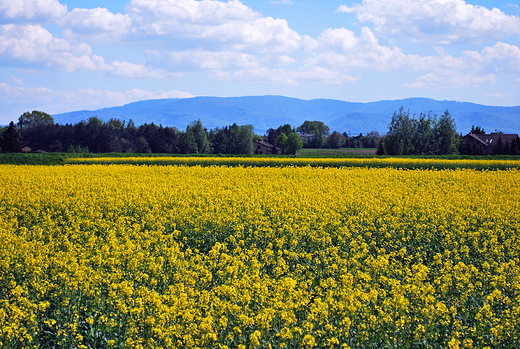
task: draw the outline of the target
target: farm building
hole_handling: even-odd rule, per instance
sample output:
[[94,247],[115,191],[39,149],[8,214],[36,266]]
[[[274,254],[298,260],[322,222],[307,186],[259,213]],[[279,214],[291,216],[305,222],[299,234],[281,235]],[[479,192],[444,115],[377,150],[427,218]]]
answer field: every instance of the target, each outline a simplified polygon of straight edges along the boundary
[[281,149],[267,142],[261,141],[253,141],[254,151],[255,154],[264,154],[268,155],[273,154],[281,154]]
[[480,155],[507,154],[518,154],[520,149],[520,142],[518,134],[502,134],[498,133],[484,134],[476,134],[470,133],[463,137],[460,149],[461,154]]

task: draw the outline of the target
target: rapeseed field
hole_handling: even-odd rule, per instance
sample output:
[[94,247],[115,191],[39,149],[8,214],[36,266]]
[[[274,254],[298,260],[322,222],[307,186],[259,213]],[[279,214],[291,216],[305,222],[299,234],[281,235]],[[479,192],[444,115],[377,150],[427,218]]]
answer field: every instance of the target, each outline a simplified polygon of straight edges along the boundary
[[379,157],[345,158],[305,158],[299,157],[295,158],[271,157],[209,157],[191,156],[171,157],[167,156],[153,157],[108,157],[70,158],[65,161],[69,164],[120,164],[153,165],[168,165],[235,166],[264,166],[268,167],[291,166],[334,167],[392,167],[406,169],[458,169],[462,168],[481,169],[501,169],[505,170],[515,168],[520,169],[520,159],[454,159],[432,158]]
[[401,170],[393,168],[341,167],[262,167],[118,165],[19,166],[2,165],[0,169],[0,347],[10,348],[384,348],[515,348],[520,342],[520,171],[516,169],[490,171],[469,169],[443,170]]

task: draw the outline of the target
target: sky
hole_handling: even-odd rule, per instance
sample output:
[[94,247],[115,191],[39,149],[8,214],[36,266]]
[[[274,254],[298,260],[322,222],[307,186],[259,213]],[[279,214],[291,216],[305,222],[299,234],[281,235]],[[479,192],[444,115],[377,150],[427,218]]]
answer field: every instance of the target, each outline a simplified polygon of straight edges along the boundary
[[222,96],[280,95],[305,99],[322,98],[358,102],[424,97],[440,100],[452,100],[499,106],[520,105],[520,3],[484,0],[330,0],[244,0],[240,1],[194,0],[0,0],[0,125],[5,125],[27,111],[38,110],[53,114],[78,110],[93,110],[148,99],[202,96]]

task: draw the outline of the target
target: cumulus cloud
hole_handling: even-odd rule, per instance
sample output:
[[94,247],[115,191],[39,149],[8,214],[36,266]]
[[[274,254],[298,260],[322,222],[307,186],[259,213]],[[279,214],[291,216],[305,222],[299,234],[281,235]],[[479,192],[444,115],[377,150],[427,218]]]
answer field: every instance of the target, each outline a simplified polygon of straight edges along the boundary
[[89,45],[82,43],[75,45],[64,39],[56,39],[44,28],[38,25],[9,25],[0,25],[0,65],[15,67],[54,69],[70,72],[77,71],[97,71],[117,76],[131,78],[162,78],[176,76],[163,70],[143,65],[126,62],[115,61],[110,64],[106,63],[103,57],[93,54]]
[[287,55],[266,55],[262,60],[263,63],[274,64],[272,65],[280,66],[284,66],[292,64],[297,62],[295,59]]
[[58,0],[2,0],[0,3],[0,24],[13,23],[25,23],[29,22],[38,23],[50,23],[64,16],[67,12],[67,6],[60,4]]
[[106,70],[111,74],[116,76],[128,78],[162,78],[180,76],[175,74],[168,72],[162,69],[157,69],[145,65],[137,64],[126,62],[114,61]]
[[423,70],[438,66],[453,68],[463,68],[467,65],[464,62],[449,55],[441,54],[437,57],[429,56],[422,56],[415,54],[404,54],[400,48],[380,45],[378,39],[369,28],[363,27],[358,37],[353,31],[343,28],[325,29],[317,40],[308,37],[304,38],[304,43],[307,49],[316,53],[307,59],[307,64],[318,64],[326,66],[332,69],[353,69],[357,68],[366,69],[375,69],[380,71],[401,70]]
[[136,38],[146,39],[158,46],[154,49],[160,49],[178,51],[200,48],[210,51],[219,51],[232,50],[246,52],[285,52],[297,49],[301,46],[301,38],[298,33],[289,28],[286,20],[262,16],[237,0],[225,2],[210,0],[205,1],[185,0],[133,0],[126,8],[129,17],[132,21],[132,32]]
[[463,0],[397,0],[393,1],[381,0],[363,0],[363,2],[350,7],[343,5],[338,7],[337,12],[356,12],[356,18],[361,22],[370,22],[374,24],[374,30],[378,35],[389,38],[405,37],[417,42],[441,45],[464,42],[480,42],[484,39],[489,38],[495,39],[508,35],[520,34],[520,17],[508,15],[496,8],[490,9],[481,6],[468,4]]
[[189,98],[194,96],[190,93],[179,91],[148,91],[137,89],[133,89],[122,92],[109,91],[105,90],[79,89],[67,92],[57,91],[43,87],[33,88],[14,86],[4,83],[0,83],[0,102],[3,107],[0,116],[0,124],[6,124],[11,120],[17,119],[19,115],[28,110],[43,110],[52,114],[71,111],[72,110],[88,110],[122,105],[140,100],[170,98]]
[[17,25],[9,24],[0,26],[0,64],[6,66],[16,66],[42,68],[55,68],[67,71],[84,70],[103,70],[104,66],[104,62],[101,57],[91,56],[91,49],[89,45],[85,44],[71,45],[67,40],[54,38],[50,32],[38,25]]
[[270,69],[266,67],[260,67],[252,69],[245,69],[232,72],[219,70],[212,72],[213,77],[221,80],[232,81],[249,81],[257,83],[272,84],[286,86],[297,86],[302,83],[310,82],[314,82],[330,84],[339,84],[344,82],[351,83],[359,81],[362,77],[355,77],[348,74],[344,74],[340,72],[317,66],[304,66],[297,70],[274,69]]
[[128,32],[130,27],[131,21],[127,15],[118,14],[114,14],[105,8],[86,9],[82,8],[75,8],[60,20],[58,22],[63,31],[64,37],[71,38],[92,42],[104,42],[117,40]]
[[406,83],[401,86],[411,89],[451,89],[467,87],[474,87],[493,84],[496,82],[496,76],[493,74],[481,75],[471,74],[473,73],[464,74],[463,72],[450,70],[445,70],[441,71],[436,71],[421,76],[411,83]]
[[520,72],[520,48],[516,46],[507,44],[502,42],[498,42],[492,47],[487,47],[483,49],[481,53],[474,51],[464,51],[464,55],[469,63],[473,64],[476,70],[492,70],[496,72],[506,71],[507,72]]

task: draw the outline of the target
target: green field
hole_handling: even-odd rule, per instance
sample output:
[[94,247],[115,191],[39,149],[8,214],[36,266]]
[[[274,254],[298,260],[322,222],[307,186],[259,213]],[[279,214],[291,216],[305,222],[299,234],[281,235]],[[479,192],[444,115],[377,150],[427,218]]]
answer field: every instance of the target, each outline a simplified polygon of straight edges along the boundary
[[298,157],[341,157],[364,156],[375,156],[377,149],[375,148],[343,148],[335,149],[323,148],[319,149],[307,148],[302,148],[297,154]]

